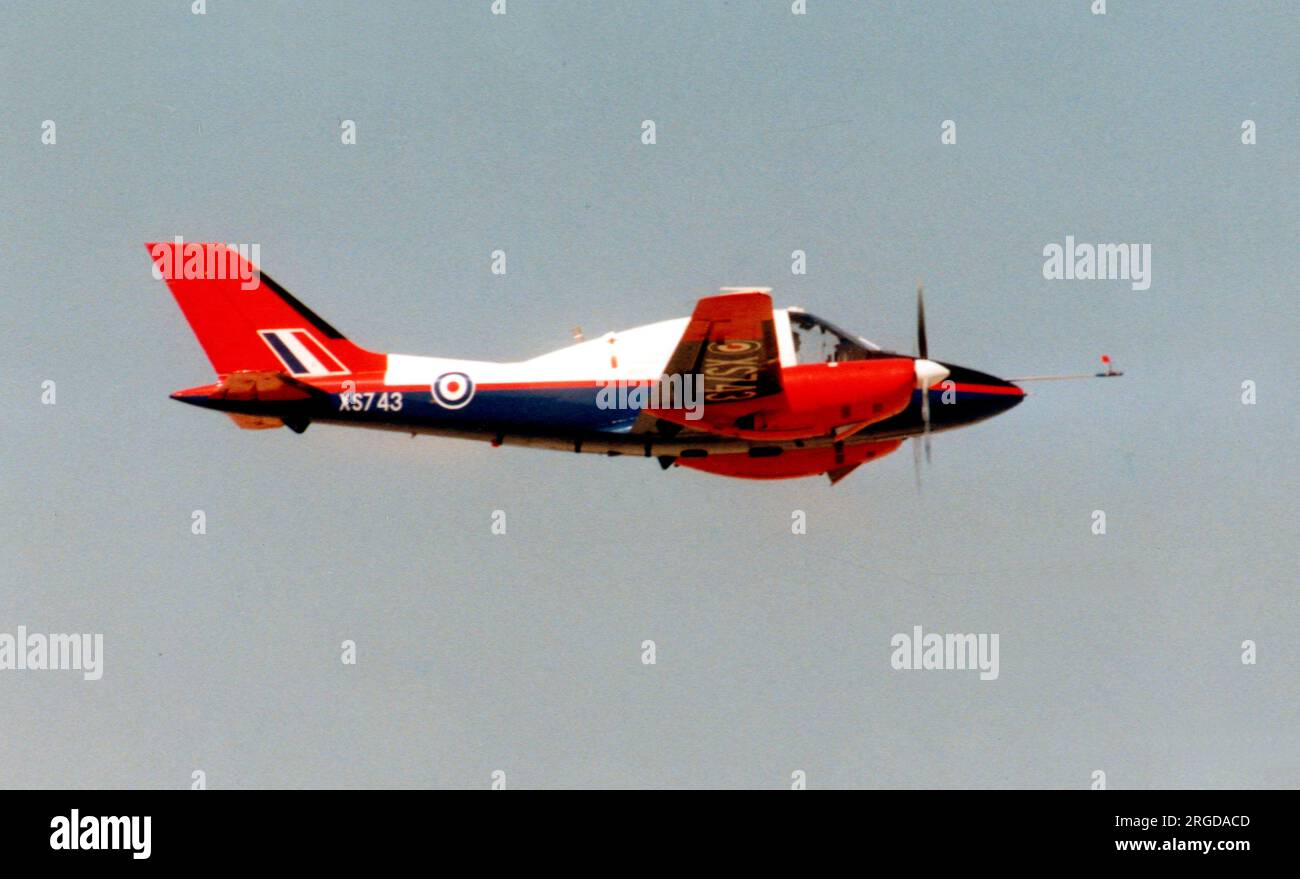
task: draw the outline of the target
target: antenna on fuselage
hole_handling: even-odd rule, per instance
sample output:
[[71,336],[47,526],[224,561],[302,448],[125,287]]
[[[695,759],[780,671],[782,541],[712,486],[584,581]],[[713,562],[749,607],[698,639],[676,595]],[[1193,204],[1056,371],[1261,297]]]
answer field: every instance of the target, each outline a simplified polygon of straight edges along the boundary
[[582,342],[586,340],[581,326],[575,326],[570,331],[573,339],[578,342]]

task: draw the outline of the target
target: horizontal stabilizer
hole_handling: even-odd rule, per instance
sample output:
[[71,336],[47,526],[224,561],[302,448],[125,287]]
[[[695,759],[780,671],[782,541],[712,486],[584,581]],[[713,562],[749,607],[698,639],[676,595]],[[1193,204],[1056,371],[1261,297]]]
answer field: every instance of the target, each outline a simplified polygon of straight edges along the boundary
[[226,376],[217,383],[174,392],[171,397],[186,402],[215,401],[246,401],[283,402],[305,400],[320,392],[286,374],[272,371],[239,371]]

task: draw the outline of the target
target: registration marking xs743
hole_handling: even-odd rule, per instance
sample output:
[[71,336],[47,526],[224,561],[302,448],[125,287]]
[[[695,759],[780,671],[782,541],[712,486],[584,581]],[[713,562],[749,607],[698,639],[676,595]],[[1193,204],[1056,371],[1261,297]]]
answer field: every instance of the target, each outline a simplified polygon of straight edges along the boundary
[[403,405],[402,392],[364,392],[346,391],[340,395],[340,403],[338,411],[350,411],[354,412],[369,411],[373,409],[394,412],[401,411]]

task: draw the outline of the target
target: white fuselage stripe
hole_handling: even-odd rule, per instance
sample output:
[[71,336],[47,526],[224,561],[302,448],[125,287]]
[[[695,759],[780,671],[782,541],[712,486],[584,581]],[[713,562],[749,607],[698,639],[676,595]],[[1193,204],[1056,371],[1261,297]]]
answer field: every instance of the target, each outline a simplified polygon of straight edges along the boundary
[[303,365],[306,369],[308,374],[315,375],[323,375],[328,374],[332,371],[323,364],[292,332],[280,331],[277,336]]

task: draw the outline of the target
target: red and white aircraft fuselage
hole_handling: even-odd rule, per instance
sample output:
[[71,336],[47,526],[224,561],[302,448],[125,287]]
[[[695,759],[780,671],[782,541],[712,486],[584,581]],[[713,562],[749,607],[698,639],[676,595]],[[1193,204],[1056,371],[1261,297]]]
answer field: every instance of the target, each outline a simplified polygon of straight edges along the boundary
[[[922,313],[919,358],[885,351],[797,308],[774,309],[767,290],[750,288],[700,299],[692,315],[601,336],[526,361],[496,362],[378,353],[358,347],[226,245],[173,242],[147,245],[159,277],[164,278],[217,372],[217,382],[176,392],[173,398],[227,413],[241,428],[260,429],[287,426],[300,433],[311,423],[337,424],[608,455],[634,455],[717,474],[750,478],[782,478],[826,474],[834,483],[861,464],[894,451],[905,438],[972,424],[1014,407],[1025,395],[1017,385],[984,373],[926,359]],[[239,267],[239,272],[186,271],[218,263]]]

